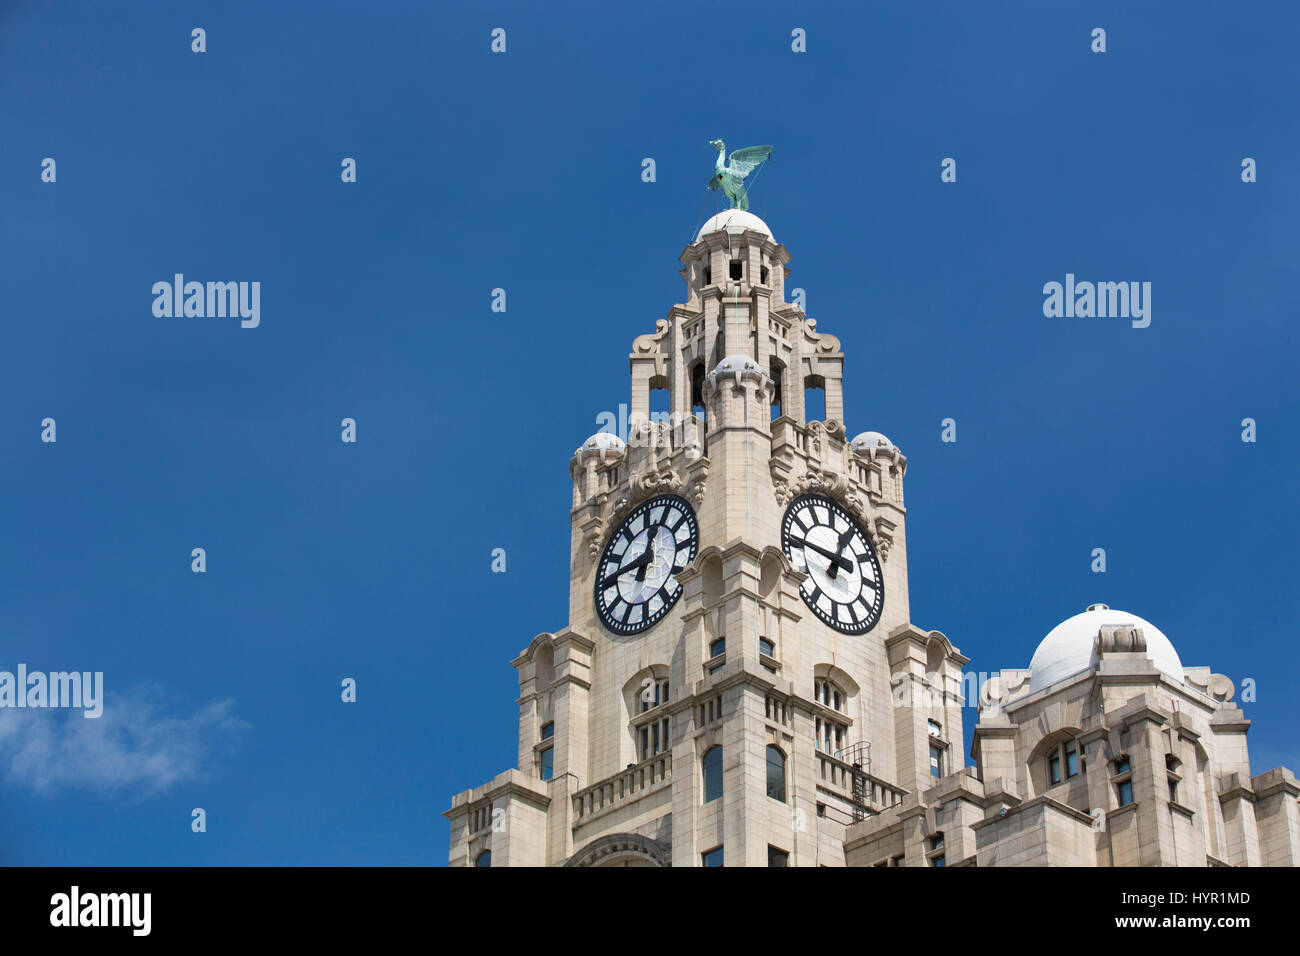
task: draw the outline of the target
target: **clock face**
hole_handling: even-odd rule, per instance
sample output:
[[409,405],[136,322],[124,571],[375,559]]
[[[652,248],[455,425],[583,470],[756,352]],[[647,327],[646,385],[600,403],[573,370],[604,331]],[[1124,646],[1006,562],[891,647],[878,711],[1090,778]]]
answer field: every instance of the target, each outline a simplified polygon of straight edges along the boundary
[[675,495],[660,495],[638,505],[613,533],[597,565],[595,584],[596,609],[605,627],[616,633],[630,634],[645,630],[660,620],[677,601],[682,590],[675,577],[695,557],[698,546],[698,529],[694,511],[685,500]]
[[801,596],[812,611],[827,624],[846,634],[863,634],[875,626],[883,609],[883,581],[879,563],[868,535],[854,517],[842,506],[828,497],[810,494],[797,497],[787,508],[782,524],[782,547],[794,568],[809,574],[800,589]]

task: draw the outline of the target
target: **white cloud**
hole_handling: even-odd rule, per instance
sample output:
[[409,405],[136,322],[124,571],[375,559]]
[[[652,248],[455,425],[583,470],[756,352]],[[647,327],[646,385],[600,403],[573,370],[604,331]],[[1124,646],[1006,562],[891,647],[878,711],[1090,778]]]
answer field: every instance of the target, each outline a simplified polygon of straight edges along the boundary
[[233,716],[233,698],[214,702],[185,717],[161,715],[154,692],[138,691],[131,695],[107,694],[102,717],[85,719],[80,710],[0,709],[0,770],[8,784],[27,787],[40,794],[66,789],[129,793],[144,797],[169,789],[172,785],[201,778],[206,760],[215,752],[229,747],[249,725]]

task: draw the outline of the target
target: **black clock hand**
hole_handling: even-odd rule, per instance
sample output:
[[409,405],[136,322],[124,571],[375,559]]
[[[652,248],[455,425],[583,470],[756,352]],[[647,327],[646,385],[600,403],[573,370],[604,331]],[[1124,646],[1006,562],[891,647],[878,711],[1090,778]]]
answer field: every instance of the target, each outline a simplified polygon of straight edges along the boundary
[[[849,540],[856,531],[851,525],[846,531],[839,536],[836,547],[836,553],[842,555],[844,549]],[[828,567],[828,576],[832,579],[836,579],[839,568],[839,564],[833,563]]]
[[831,568],[841,567],[847,572],[852,572],[853,567],[850,562],[839,555],[822,548],[808,540],[804,539],[805,540],[793,542],[795,544],[815,551],[829,559],[832,563]]
[[619,577],[628,572],[635,569],[640,569],[649,564],[653,556],[648,549],[626,566],[621,566],[614,572],[601,581],[601,587],[605,588],[616,582]]
[[648,566],[652,559],[652,549],[657,531],[662,527],[662,523],[652,526],[647,533],[647,539],[646,548],[644,555],[650,556],[638,567],[635,580],[638,582],[643,582],[646,575]]

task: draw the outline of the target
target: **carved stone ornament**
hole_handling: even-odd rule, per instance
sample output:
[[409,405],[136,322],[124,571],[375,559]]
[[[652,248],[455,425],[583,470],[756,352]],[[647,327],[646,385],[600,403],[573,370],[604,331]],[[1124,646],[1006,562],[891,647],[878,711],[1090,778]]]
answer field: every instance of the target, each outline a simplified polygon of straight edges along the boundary
[[632,476],[629,482],[632,497],[637,500],[657,494],[676,492],[682,485],[682,480],[678,474],[669,468],[656,472],[648,472]]
[[636,474],[630,477],[628,482],[629,492],[619,497],[605,519],[607,524],[616,523],[624,514],[641,501],[656,494],[667,493],[677,493],[683,484],[681,477],[669,467],[656,471],[648,471]]
[[586,546],[587,553],[592,560],[596,559],[599,553],[604,534],[605,522],[597,509],[581,522],[580,527],[583,534],[583,542]]
[[874,522],[874,543],[882,562],[887,561],[894,539],[893,532],[898,525],[882,516],[877,516]]
[[847,478],[841,474],[810,467],[805,473],[792,481],[787,480],[774,474],[773,479],[774,491],[778,501],[783,507],[800,494],[809,493],[818,493],[837,498],[843,499],[848,486]]

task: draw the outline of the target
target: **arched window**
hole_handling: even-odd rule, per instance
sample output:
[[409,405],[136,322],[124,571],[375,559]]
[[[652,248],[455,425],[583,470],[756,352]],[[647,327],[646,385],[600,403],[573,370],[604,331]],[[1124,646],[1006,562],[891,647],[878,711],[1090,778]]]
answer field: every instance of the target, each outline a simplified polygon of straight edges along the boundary
[[723,751],[721,746],[715,746],[706,752],[702,760],[704,781],[704,802],[707,803],[720,798],[722,794],[723,785],[722,760]]
[[766,780],[767,796],[784,803],[786,799],[785,766],[786,758],[783,752],[774,745],[768,745],[766,749]]
[[534,673],[537,692],[542,692],[548,689],[554,680],[553,648],[548,644],[543,644],[537,649],[534,659]]
[[474,865],[476,867],[491,867],[491,850],[485,850],[476,857]]
[[834,681],[824,678],[817,678],[814,682],[814,700],[835,711],[844,712],[846,708],[847,694]]
[[1082,752],[1077,743],[1078,729],[1068,728],[1049,735],[1038,744],[1030,755],[1031,777],[1035,787],[1041,790],[1049,789],[1078,776],[1086,770]]

